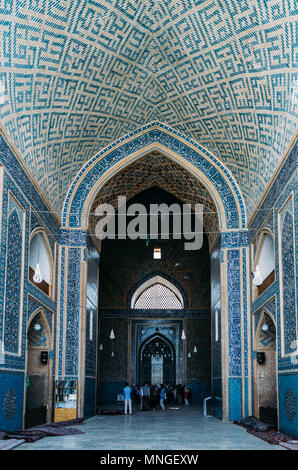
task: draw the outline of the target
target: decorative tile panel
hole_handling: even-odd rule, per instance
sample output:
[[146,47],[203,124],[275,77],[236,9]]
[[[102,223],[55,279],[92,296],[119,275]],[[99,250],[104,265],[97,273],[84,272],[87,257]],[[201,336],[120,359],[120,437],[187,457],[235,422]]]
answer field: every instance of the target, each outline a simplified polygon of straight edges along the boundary
[[[197,143],[182,135],[177,131],[159,123],[154,123],[144,127],[112,144],[93,157],[88,162],[79,172],[69,188],[64,204],[62,222],[63,227],[65,227],[67,216],[69,212],[69,228],[81,228],[82,220],[85,216],[84,205],[92,188],[96,185],[98,180],[104,173],[122,160],[149,145],[159,143],[178,155],[199,169],[209,183],[214,185],[225,211],[227,229],[246,228],[246,215],[244,201],[236,183],[231,174],[223,164],[213,155]],[[238,201],[240,210],[237,205]]]
[[280,268],[282,282],[280,287],[282,294],[281,301],[282,307],[281,314],[282,316],[281,323],[283,338],[283,345],[282,350],[285,355],[293,353],[297,346],[295,348],[295,342],[297,339],[297,310],[296,306],[295,269],[295,259],[294,238],[293,201],[290,199],[280,214],[280,250],[282,266]]
[[87,233],[86,231],[78,230],[71,230],[61,229],[60,231],[59,242],[61,245],[68,246],[81,246],[85,247],[87,243]]
[[65,334],[64,341],[67,346],[65,352],[65,375],[71,377],[75,377],[78,375],[79,355],[79,343],[82,339],[79,334],[80,320],[80,286],[81,264],[81,248],[69,248],[68,253],[68,264],[67,287],[67,306],[66,315]]
[[204,0],[199,2],[167,0],[144,0],[141,6],[136,2],[103,0],[99,3],[88,0],[41,2],[15,0],[3,3],[1,10],[1,47],[0,51],[1,75],[1,117],[7,132],[57,211],[61,209],[68,186],[83,163],[107,145],[144,124],[157,119],[175,128],[204,145],[229,167],[240,184],[250,213],[274,171],[297,127],[297,74],[295,26],[297,7],[292,0],[252,1],[246,2]]
[[228,313],[229,349],[229,355],[228,359],[229,363],[229,375],[233,376],[237,376],[241,375],[242,366],[241,365],[241,353],[242,349],[241,344],[241,314],[240,279],[240,254],[239,250],[227,250],[227,274],[228,272],[227,287]]
[[[23,231],[24,229],[23,214],[21,210],[16,208],[13,200],[13,208],[8,218],[7,254],[6,263],[5,307],[4,340],[4,348],[6,352],[18,354],[19,348],[19,330],[21,325],[20,320],[20,316],[22,315],[23,305],[21,305],[22,283],[22,276],[23,268],[22,264],[23,254]],[[12,199],[10,199],[10,208]]]

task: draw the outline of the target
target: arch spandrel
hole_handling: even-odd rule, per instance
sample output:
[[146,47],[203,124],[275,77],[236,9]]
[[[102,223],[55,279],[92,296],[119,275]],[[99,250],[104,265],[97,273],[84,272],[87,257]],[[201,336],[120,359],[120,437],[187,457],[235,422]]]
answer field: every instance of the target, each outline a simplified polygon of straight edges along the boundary
[[246,228],[246,218],[244,202],[239,187],[228,169],[213,155],[197,143],[162,124],[153,123],[115,142],[90,159],[77,175],[70,187],[64,204],[62,222],[63,228],[78,229],[86,229],[88,222],[88,214],[93,200],[102,185],[110,178],[133,161],[156,149],[162,151],[168,157],[177,162],[197,177],[206,187],[215,200],[220,220],[220,230],[236,230],[240,228]]

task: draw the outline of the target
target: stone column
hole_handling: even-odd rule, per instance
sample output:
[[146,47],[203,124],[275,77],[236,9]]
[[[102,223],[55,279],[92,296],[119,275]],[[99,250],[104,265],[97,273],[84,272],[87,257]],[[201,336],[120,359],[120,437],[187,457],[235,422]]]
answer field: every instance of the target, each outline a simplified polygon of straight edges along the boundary
[[57,367],[56,378],[78,380],[78,416],[83,416],[84,392],[85,347],[86,323],[86,284],[87,252],[87,235],[86,231],[61,229],[59,243],[59,261],[60,291],[58,292],[57,313]]
[[221,334],[222,348],[223,405],[223,420],[239,420],[251,413],[251,398],[250,339],[249,335],[250,327],[250,318],[248,314],[248,287],[249,283],[248,254],[248,240],[246,231],[239,232],[222,232],[221,237],[221,294],[222,328]]

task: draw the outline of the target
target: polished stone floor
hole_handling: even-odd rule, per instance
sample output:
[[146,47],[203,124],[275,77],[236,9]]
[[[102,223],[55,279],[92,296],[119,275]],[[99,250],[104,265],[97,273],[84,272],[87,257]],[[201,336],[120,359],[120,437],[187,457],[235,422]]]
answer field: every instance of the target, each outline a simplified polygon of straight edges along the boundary
[[85,434],[69,436],[49,437],[44,438],[34,443],[25,443],[15,449],[17,450],[115,450],[218,450],[285,450],[280,446],[271,445],[247,433],[245,429],[231,423],[225,423],[213,417],[204,417],[201,409],[193,406],[187,407],[181,405],[180,409],[168,409],[164,412],[160,411],[154,412],[140,412],[136,409],[134,415],[96,416],[86,420],[84,424],[78,426]]

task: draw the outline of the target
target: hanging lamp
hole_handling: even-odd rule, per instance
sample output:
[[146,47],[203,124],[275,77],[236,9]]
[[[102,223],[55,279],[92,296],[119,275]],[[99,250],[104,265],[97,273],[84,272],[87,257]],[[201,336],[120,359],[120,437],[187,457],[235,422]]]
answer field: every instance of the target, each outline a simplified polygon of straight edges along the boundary
[[259,265],[256,265],[256,268],[254,272],[253,273],[253,281],[256,286],[260,286],[263,282],[263,278],[260,270]]
[[38,284],[39,283],[41,283],[43,279],[42,276],[39,264],[39,248],[38,251],[38,258],[36,267],[35,272],[33,277],[33,281]]

